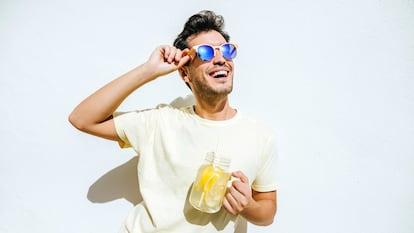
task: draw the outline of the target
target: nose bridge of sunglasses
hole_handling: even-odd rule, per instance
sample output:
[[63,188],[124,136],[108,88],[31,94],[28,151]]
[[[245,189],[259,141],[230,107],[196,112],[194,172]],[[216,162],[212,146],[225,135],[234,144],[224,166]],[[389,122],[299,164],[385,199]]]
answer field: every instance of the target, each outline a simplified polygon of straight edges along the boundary
[[226,58],[226,44],[222,44],[224,45],[216,46],[210,46],[213,48],[214,52],[214,57],[218,54],[222,57]]
[[223,54],[224,51],[226,50],[225,45],[226,44],[218,46],[205,45],[206,47],[207,48],[213,52],[211,53],[215,56],[217,51],[218,51]]

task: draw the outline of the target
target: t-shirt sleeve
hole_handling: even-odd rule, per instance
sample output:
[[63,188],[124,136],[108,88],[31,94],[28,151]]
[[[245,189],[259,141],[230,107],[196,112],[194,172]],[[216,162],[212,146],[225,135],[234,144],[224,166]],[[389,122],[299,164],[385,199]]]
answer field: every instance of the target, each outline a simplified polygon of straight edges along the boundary
[[130,140],[132,138],[136,138],[136,136],[134,136],[129,132],[132,132],[136,130],[131,130],[131,127],[135,127],[134,126],[133,122],[136,122],[137,114],[136,112],[131,112],[125,113],[121,112],[117,112],[113,114],[114,118],[114,122],[116,131],[121,141],[119,141],[119,146],[122,148],[128,148],[132,147]]
[[129,112],[117,112],[113,113],[115,128],[118,135],[121,140],[119,144],[121,148],[127,148],[132,147],[135,151],[139,153],[143,145],[149,145],[153,143],[155,133],[158,129],[159,124],[162,117],[169,109],[169,105],[164,104],[160,104],[153,108],[146,109]]
[[147,143],[151,139],[155,129],[158,113],[155,109],[146,109],[148,110],[143,110],[124,113],[114,113],[114,122],[116,131],[118,135],[121,140],[119,144],[121,148],[127,148],[132,147],[135,151],[139,152],[140,148],[143,143]]
[[259,192],[266,192],[273,191],[277,190],[279,186],[278,173],[278,156],[276,148],[276,143],[273,137],[270,137],[264,147],[263,154],[262,154],[260,163],[261,165],[255,180],[253,181],[252,185],[252,189]]

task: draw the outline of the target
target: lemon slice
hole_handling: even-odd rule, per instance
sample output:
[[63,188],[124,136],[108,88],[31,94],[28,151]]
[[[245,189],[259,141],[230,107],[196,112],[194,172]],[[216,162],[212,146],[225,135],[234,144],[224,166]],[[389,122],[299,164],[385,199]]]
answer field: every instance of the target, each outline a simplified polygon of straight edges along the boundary
[[219,176],[220,177],[223,173],[223,171],[215,168],[210,165],[209,165],[204,168],[204,169],[201,176],[195,186],[195,189],[199,191],[208,192],[210,192],[209,191]]
[[216,181],[219,175],[216,173],[212,175],[204,184],[203,188],[203,192],[204,192],[208,193]]
[[202,189],[204,192],[204,187],[207,182],[214,176],[214,168],[211,166],[209,165],[205,167],[201,175],[201,177],[199,177],[197,182],[195,186],[195,188],[197,191],[201,191]]
[[227,185],[227,183],[229,176],[225,174],[220,174],[222,175],[217,175],[214,181],[214,183],[209,184],[209,188],[204,197],[205,201],[205,204],[210,207],[213,207],[220,206],[223,196],[226,191]]

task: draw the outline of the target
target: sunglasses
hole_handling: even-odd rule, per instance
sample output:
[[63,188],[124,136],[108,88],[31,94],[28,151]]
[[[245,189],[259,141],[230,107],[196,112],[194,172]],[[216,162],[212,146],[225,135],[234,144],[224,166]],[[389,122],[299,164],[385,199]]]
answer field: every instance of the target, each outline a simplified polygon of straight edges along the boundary
[[194,50],[199,58],[203,61],[209,61],[213,59],[216,54],[216,49],[219,49],[223,57],[228,60],[231,60],[235,58],[237,54],[237,45],[233,43],[225,43],[225,44],[218,46],[214,46],[203,44],[201,45],[197,45],[191,48],[191,50]]

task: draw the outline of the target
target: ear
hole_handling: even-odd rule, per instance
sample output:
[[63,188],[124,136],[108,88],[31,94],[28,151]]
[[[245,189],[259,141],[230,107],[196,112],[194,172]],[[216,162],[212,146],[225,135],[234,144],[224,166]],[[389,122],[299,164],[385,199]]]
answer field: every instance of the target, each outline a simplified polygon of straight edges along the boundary
[[187,69],[187,67],[183,66],[182,68],[181,66],[178,70],[179,74],[181,77],[183,81],[188,82],[189,80],[187,74],[188,74]]

